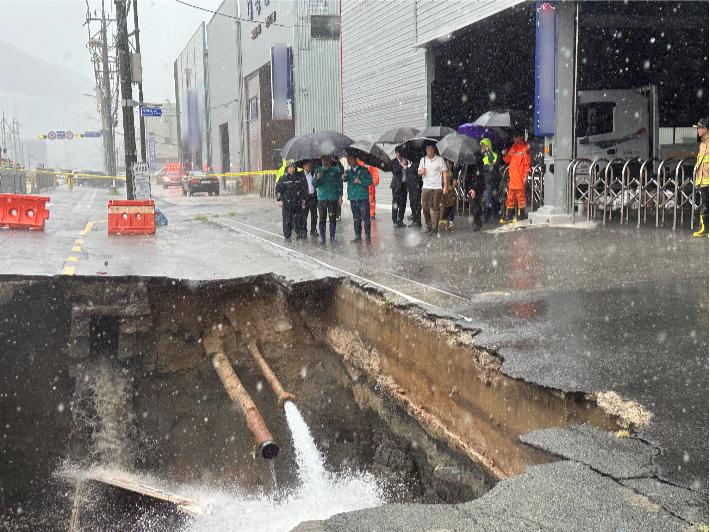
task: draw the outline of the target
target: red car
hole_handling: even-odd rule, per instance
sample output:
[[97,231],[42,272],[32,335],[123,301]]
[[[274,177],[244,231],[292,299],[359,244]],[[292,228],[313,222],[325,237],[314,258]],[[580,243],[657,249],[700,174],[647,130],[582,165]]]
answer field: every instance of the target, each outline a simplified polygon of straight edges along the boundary
[[168,188],[171,186],[181,186],[183,179],[183,174],[179,166],[167,166],[163,179],[163,188]]

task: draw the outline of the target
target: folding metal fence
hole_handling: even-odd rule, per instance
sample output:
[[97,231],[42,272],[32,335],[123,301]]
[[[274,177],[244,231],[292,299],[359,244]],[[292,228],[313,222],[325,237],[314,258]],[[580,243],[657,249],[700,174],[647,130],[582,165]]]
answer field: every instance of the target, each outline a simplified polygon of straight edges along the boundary
[[616,158],[612,159],[600,158],[593,160],[582,158],[575,159],[567,167],[568,196],[567,213],[571,213],[573,224],[578,215],[577,211],[586,212],[587,221],[601,216],[603,225],[610,221],[614,212],[619,212],[620,224],[630,223],[631,213],[635,209],[637,228],[647,221],[652,212],[656,227],[665,226],[667,218],[672,216],[672,229],[676,229],[679,223],[683,224],[687,215],[690,219],[690,229],[694,228],[695,211],[700,207],[695,178],[697,169],[695,157],[670,157],[663,160],[652,158],[645,160]]

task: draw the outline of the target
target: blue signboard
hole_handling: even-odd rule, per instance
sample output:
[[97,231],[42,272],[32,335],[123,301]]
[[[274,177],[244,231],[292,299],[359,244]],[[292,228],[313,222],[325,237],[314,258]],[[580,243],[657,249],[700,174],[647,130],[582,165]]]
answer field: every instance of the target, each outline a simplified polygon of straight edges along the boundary
[[552,4],[538,1],[536,13],[536,42],[535,65],[535,118],[534,122],[536,135],[554,136],[555,126],[555,62],[556,58],[555,9]]
[[154,133],[150,132],[148,134],[148,155],[149,153],[148,160],[151,173],[156,171],[156,154],[155,137]]
[[141,116],[156,117],[161,117],[162,115],[162,110],[159,108],[157,108],[141,107]]
[[65,139],[65,131],[56,131],[56,138],[59,139]]
[[84,137],[88,138],[95,137],[101,137],[101,132],[99,131],[87,131],[84,133]]

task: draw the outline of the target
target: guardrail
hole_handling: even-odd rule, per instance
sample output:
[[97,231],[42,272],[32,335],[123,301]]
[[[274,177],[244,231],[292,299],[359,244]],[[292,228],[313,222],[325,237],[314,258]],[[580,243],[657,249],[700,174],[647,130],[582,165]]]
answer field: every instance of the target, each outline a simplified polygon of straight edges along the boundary
[[665,226],[667,216],[672,216],[672,229],[685,222],[686,214],[690,219],[690,228],[694,229],[694,215],[700,205],[695,183],[696,166],[694,157],[669,157],[662,160],[656,157],[643,160],[636,158],[627,159],[617,158],[612,159],[598,158],[594,160],[579,158],[571,161],[567,168],[568,194],[567,212],[572,214],[573,224],[579,212],[586,211],[587,220],[596,219],[600,213],[604,227],[612,218],[612,213],[618,211],[620,224],[629,223],[632,209],[637,211],[637,228],[647,221],[652,212],[656,227]]

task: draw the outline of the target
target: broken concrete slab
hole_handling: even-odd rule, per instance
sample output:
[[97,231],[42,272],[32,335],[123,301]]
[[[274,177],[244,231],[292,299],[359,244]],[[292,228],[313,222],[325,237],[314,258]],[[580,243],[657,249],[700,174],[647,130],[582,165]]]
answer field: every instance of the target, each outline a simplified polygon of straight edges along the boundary
[[658,449],[635,438],[618,437],[613,433],[600,430],[596,427],[584,425],[572,425],[570,426],[538,430],[520,437],[521,442],[551,454],[586,464],[593,469],[616,479],[624,479],[654,476],[656,469],[652,462],[654,457],[659,454]]
[[694,524],[708,523],[708,494],[690,490],[651,478],[640,478],[621,481],[622,484],[647,497],[673,514]]
[[548,531],[587,532],[591,530],[677,531],[690,529],[690,524],[665,510],[661,505],[578,462],[562,461],[528,467],[524,474],[504,480],[484,496],[471,502],[457,505],[389,505],[336,515],[318,525],[311,522],[309,526],[318,528],[294,529],[300,532],[311,530],[334,532],[427,532],[433,530],[447,529],[459,532],[482,532],[498,531],[513,532]]

